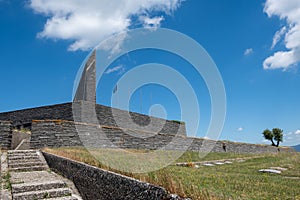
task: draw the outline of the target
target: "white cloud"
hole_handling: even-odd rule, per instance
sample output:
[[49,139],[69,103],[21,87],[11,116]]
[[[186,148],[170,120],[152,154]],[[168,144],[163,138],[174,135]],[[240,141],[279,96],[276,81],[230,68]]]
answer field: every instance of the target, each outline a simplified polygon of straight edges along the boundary
[[292,131],[285,134],[284,133],[283,142],[284,142],[283,145],[291,146],[300,144],[300,130],[298,129],[299,130]]
[[292,131],[284,134],[284,136],[291,136],[295,137],[296,136],[300,136],[300,130],[294,130],[296,131]]
[[247,56],[252,54],[253,53],[253,49],[251,48],[249,48],[245,50],[244,55]]
[[237,130],[240,132],[244,130],[243,127],[239,127]]
[[284,134],[287,136],[294,134],[293,133],[293,132],[289,132],[289,133]]
[[147,29],[154,30],[155,30],[160,27],[161,21],[165,20],[164,19],[164,17],[163,16],[150,18],[149,16],[141,16],[140,19],[140,21],[144,22],[143,23],[143,27]]
[[264,139],[263,138],[262,143],[269,143],[271,141]]
[[280,29],[280,30],[276,32],[273,38],[273,42],[271,48],[272,50],[282,38],[282,36],[286,33],[287,29],[285,26],[284,27]]
[[119,52],[121,49],[121,45],[122,47],[123,42],[127,36],[127,32],[124,32],[114,35],[114,37],[110,37],[101,42],[99,46],[97,46],[97,48],[110,52],[111,55],[110,56],[114,55],[114,54]]
[[93,47],[107,37],[113,34],[126,31],[131,27],[135,27],[133,17],[146,16],[143,21],[143,25],[147,27],[151,26],[155,28],[159,27],[161,22],[164,18],[161,16],[156,16],[152,13],[161,13],[170,14],[176,10],[180,6],[181,0],[144,0],[140,1],[124,0],[113,1],[111,0],[58,0],[30,0],[30,6],[36,13],[44,15],[48,18],[43,31],[38,34],[39,37],[46,38],[68,40],[74,42],[68,49],[73,51],[80,50],[87,50]]
[[110,68],[104,73],[106,74],[110,74],[116,72],[120,72],[117,74],[121,74],[125,72],[125,68],[121,65],[117,66],[112,68]]
[[281,20],[285,20],[287,24],[284,28],[275,33],[273,40],[272,49],[278,43],[284,34],[284,43],[287,50],[283,51],[276,52],[271,56],[265,59],[263,65],[264,69],[281,69],[286,70],[292,67],[297,65],[300,61],[300,0],[288,0],[288,4],[286,0],[266,0],[264,11],[270,17],[274,16],[278,16]]
[[295,52],[291,50],[292,51],[281,51],[277,52],[272,56],[271,56],[266,59],[265,60],[263,64],[264,69],[278,69],[283,68],[281,69],[286,70],[292,66],[294,66],[299,60],[300,62],[300,58],[297,58],[297,54],[295,54]]

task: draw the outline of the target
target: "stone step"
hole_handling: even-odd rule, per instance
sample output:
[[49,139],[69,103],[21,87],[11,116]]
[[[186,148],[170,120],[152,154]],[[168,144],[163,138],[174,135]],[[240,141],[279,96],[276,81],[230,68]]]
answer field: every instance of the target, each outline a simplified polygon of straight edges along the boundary
[[8,161],[8,165],[22,163],[29,163],[44,162],[39,159],[24,159],[22,160],[10,160]]
[[12,152],[7,154],[9,155],[7,156],[18,155],[35,155],[38,153],[36,152]]
[[45,199],[61,197],[71,196],[71,190],[68,188],[61,188],[57,189],[53,189],[40,191],[33,191],[21,193],[13,194],[13,200],[28,200],[41,199]]
[[10,171],[15,172],[20,172],[35,171],[42,171],[47,170],[49,169],[47,165],[42,165],[44,166],[37,166],[23,167],[13,168],[9,168]]
[[38,155],[33,155],[31,156],[9,156],[8,158],[9,162],[11,160],[17,160],[32,159],[40,159]]
[[36,150],[10,150],[7,152],[9,156],[9,154],[24,153],[22,154],[31,153],[35,153],[39,151]]
[[78,198],[71,196],[67,196],[69,197],[64,197],[52,198],[42,199],[45,200],[78,200]]
[[10,168],[17,168],[24,167],[39,166],[45,166],[45,163],[39,160],[35,161],[37,162],[23,162],[13,163],[9,163],[8,166]]
[[26,183],[16,184],[12,184],[12,192],[13,194],[17,193],[21,193],[33,191],[50,190],[50,189],[65,188],[66,186],[66,185],[63,181],[59,181],[60,180],[56,181],[43,182],[33,183]]
[[38,157],[38,154],[34,153],[36,154],[30,153],[32,154],[14,154],[8,155],[8,158],[13,157]]
[[37,155],[39,154],[35,152],[33,153],[16,153],[8,154],[8,157],[15,156],[28,156]]
[[18,158],[16,159],[21,158],[27,158],[34,157],[38,158],[39,156],[36,154],[25,154],[27,155],[23,154],[22,155],[20,154],[16,155],[12,155],[8,156],[8,159],[13,158]]

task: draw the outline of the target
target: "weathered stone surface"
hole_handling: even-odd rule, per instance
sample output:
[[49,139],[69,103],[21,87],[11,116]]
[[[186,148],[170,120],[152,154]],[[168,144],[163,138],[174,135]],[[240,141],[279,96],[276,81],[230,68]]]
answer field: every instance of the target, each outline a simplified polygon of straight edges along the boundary
[[151,199],[156,200],[163,199],[167,199],[168,195],[166,190],[163,188],[139,181],[132,178],[94,167],[54,155],[48,153],[44,153],[45,158],[50,168],[55,171],[69,179],[73,181],[81,195],[84,200],[108,200],[106,199],[115,200],[121,199],[134,200],[146,200]]
[[12,122],[6,121],[0,121],[0,148],[4,149],[6,150],[11,148],[12,138]]
[[[11,190],[12,196],[14,200],[26,200],[52,198],[60,198],[64,199],[67,195],[69,200],[71,199],[74,200],[81,199],[80,196],[73,194],[74,190],[69,189],[69,181],[67,185],[63,178],[52,172],[50,170],[41,152],[36,150],[22,150],[18,151],[14,150],[15,151],[8,151],[7,154],[8,163],[8,167],[11,177],[10,176]],[[35,155],[34,163],[31,157],[29,161],[26,157]],[[22,157],[22,159],[10,159],[16,157]],[[37,169],[37,167],[42,167],[41,169]]]
[[0,192],[0,199],[3,200],[11,200],[12,198],[12,197],[11,193],[6,186],[8,184],[8,180],[4,177],[7,176],[8,171],[7,158],[7,154],[6,152],[2,152],[0,151],[1,162],[0,165]]
[[[41,107],[9,112],[0,113],[0,120],[8,120],[13,122],[13,126],[22,126],[24,125],[29,126],[32,122],[32,120],[44,120],[55,119],[70,121],[74,121],[73,112],[73,108],[75,113],[75,121],[90,123],[98,123],[101,125],[111,126],[125,128],[136,129],[151,132],[157,132],[167,134],[176,134],[186,136],[186,131],[185,124],[175,121],[166,120],[136,113],[130,112],[109,107],[88,102],[80,101],[73,103],[67,103]],[[90,114],[95,112],[95,115]],[[96,117],[97,122],[94,121]],[[80,109],[85,108],[82,110]]]
[[[13,151],[8,151],[7,156],[8,154],[8,166],[10,171],[18,172],[29,171],[39,171],[45,170],[49,169],[42,155],[39,151],[27,150],[21,150],[17,151],[15,150]],[[19,159],[14,159],[16,158],[21,158]]]
[[[34,148],[50,147],[73,146],[81,146],[84,144],[87,146],[105,148],[124,148],[147,149],[154,149],[163,148],[167,144],[171,142],[174,137],[183,142],[178,145],[185,145],[184,137],[168,134],[164,134],[160,133],[158,134],[135,130],[131,130],[127,129],[123,131],[122,129],[114,127],[109,127],[105,126],[101,127],[96,125],[90,125],[65,121],[57,121],[47,120],[45,121],[33,121],[32,126],[31,147]],[[78,135],[77,130],[80,130]],[[183,146],[178,148],[182,149]]]
[[86,62],[82,72],[80,81],[78,84],[78,85],[74,99],[74,101],[85,101],[96,102],[96,51],[94,50],[89,57]]
[[[4,119],[13,121],[13,126],[25,124],[32,124],[32,137],[30,142],[31,148],[70,146],[80,146],[83,144],[96,147],[113,148],[125,148],[148,149],[153,150],[162,148],[172,150],[183,150],[198,151],[225,152],[221,141],[209,141],[197,138],[192,138],[186,137],[185,125],[183,123],[154,118],[148,116],[115,109],[108,107],[87,102],[76,102],[43,107],[5,113],[0,113],[0,120]],[[226,142],[226,151],[240,153],[254,153],[277,152],[277,148],[267,145],[254,145],[243,143]],[[11,126],[7,125],[0,126],[1,133],[5,138],[2,146],[9,148],[11,140],[9,135]],[[75,108],[75,121],[98,124],[100,124],[102,128],[98,126],[82,125],[74,125],[73,108]],[[280,151],[292,151],[289,147]],[[81,130],[79,136],[75,126]]]
[[281,173],[281,171],[272,169],[263,169],[259,170],[259,172],[268,173],[282,174]]
[[[24,143],[24,141],[30,140],[30,132],[29,132],[13,131],[12,134],[12,144],[11,149],[16,149],[18,147],[19,150],[20,148],[20,143]],[[28,147],[27,149],[29,149]]]
[[31,124],[32,120],[54,119],[56,119],[73,120],[72,109],[72,103],[67,103],[63,104],[59,104],[50,106],[46,106],[21,110],[15,111],[10,112],[0,113],[0,120],[7,120],[12,121],[14,126],[17,126],[25,124]]
[[[32,128],[31,147],[34,148],[71,146],[82,146],[83,144],[88,147],[105,148],[146,149],[153,150],[160,149],[185,151],[186,150],[194,151],[207,150],[202,148],[203,139],[197,138],[192,138],[169,134],[158,133],[158,134],[137,130],[133,130],[127,129],[123,130],[115,127],[99,126],[90,124],[76,123],[69,121],[47,120],[45,121],[33,121]],[[242,143],[226,142],[227,152],[244,153],[264,153],[269,152],[277,153],[277,148],[267,145],[257,145]],[[213,141],[211,152],[224,152],[221,141]],[[78,133],[77,129],[80,130]]]

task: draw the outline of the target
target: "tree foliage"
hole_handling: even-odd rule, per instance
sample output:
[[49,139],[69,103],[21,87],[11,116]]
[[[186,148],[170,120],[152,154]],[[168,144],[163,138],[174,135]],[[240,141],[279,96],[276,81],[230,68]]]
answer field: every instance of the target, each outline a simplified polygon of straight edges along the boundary
[[[278,128],[273,128],[271,132],[269,129],[264,130],[262,134],[263,134],[264,138],[271,141],[272,145],[273,146],[274,146],[278,147],[280,142],[283,142],[283,130]],[[276,145],[275,143],[276,141]]]

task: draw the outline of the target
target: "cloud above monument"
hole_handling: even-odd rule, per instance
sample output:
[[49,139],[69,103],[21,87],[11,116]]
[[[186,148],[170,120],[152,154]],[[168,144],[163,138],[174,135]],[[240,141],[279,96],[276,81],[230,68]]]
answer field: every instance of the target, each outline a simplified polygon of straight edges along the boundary
[[126,31],[133,27],[142,27],[155,29],[160,26],[164,18],[162,15],[171,15],[176,9],[180,7],[181,0],[145,0],[141,1],[121,0],[117,1],[105,0],[87,0],[63,0],[65,1],[57,0],[30,0],[29,7],[33,9],[35,13],[43,15],[47,17],[47,20],[42,31],[38,33],[38,37],[52,39],[56,40],[60,39],[74,42],[69,47],[69,51],[84,50],[88,50],[96,46],[102,40],[113,34]]
[[289,0],[288,2],[285,0],[266,0],[264,11],[269,17],[276,16],[285,22],[285,25],[281,29],[276,32],[274,36],[273,41],[271,48],[272,50],[282,39],[285,47],[283,50],[275,52],[272,56],[266,58],[263,64],[264,69],[281,69],[286,70],[296,65],[300,62],[300,0]]
[[105,71],[105,74],[109,74],[113,73],[118,72],[118,75],[123,74],[125,72],[126,68],[122,65],[117,65],[119,66],[116,66],[112,68],[110,68]]

